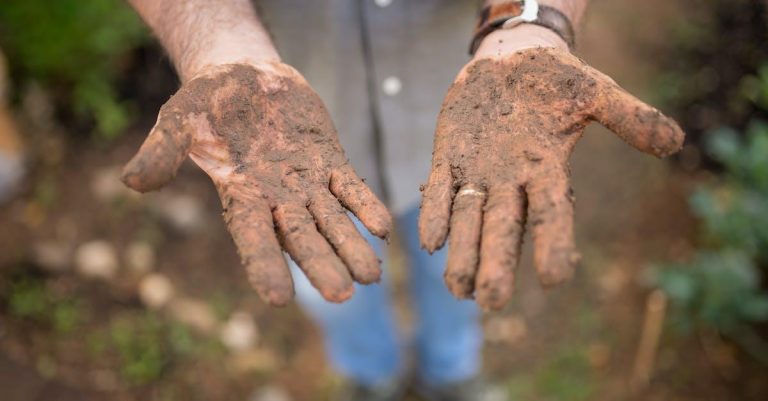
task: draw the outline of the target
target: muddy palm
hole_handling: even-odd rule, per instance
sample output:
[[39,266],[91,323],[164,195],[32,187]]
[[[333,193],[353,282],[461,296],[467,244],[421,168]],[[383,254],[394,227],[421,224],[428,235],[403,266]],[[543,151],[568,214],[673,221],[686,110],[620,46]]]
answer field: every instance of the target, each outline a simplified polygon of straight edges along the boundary
[[157,124],[137,154],[125,167],[123,179],[129,187],[143,192],[160,188],[173,178],[179,166],[188,155],[211,177],[219,193],[224,209],[224,216],[248,273],[249,280],[263,299],[272,304],[283,305],[294,295],[292,279],[281,249],[285,249],[327,300],[338,302],[348,299],[353,293],[352,282],[370,283],[380,280],[379,261],[370,246],[357,231],[345,209],[351,210],[374,235],[386,237],[391,227],[391,218],[383,205],[352,169],[338,141],[335,129],[322,102],[297,71],[284,64],[266,63],[258,66],[235,64],[216,67],[189,81],[162,107]]
[[510,299],[526,221],[532,229],[535,244],[534,257],[540,281],[546,287],[570,278],[579,259],[573,240],[573,196],[569,183],[568,157],[590,121],[600,122],[638,150],[661,157],[675,153],[682,145],[684,134],[674,122],[621,89],[614,81],[565,51],[552,48],[534,48],[501,57],[476,59],[463,69],[447,94],[440,114],[436,132],[431,174],[424,191],[420,227],[422,246],[431,252],[443,246],[450,230],[449,256],[445,277],[448,287],[456,296],[466,298],[476,297],[479,304],[490,309],[500,309]]

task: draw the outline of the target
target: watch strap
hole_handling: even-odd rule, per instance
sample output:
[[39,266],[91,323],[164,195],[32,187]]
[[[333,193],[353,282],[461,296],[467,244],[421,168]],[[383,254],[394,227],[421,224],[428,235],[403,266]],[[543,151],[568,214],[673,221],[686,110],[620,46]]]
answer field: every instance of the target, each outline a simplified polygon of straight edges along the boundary
[[[522,16],[525,1],[509,1],[491,4],[485,6],[481,9],[470,47],[469,54],[474,55],[483,39],[495,30],[502,29],[506,22],[516,17]],[[569,48],[573,49],[575,45],[575,32],[572,24],[568,18],[561,12],[555,8],[543,5],[538,5],[538,17],[532,21],[525,21],[520,23],[528,23],[541,26],[549,29],[556,33],[568,44]]]

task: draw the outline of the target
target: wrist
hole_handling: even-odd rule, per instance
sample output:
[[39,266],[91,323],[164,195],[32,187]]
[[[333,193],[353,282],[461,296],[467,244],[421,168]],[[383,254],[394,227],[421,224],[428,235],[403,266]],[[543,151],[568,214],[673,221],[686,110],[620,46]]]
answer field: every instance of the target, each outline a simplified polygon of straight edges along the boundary
[[186,82],[193,78],[204,74],[209,70],[214,69],[218,66],[230,64],[248,64],[256,66],[281,62],[281,58],[266,33],[262,32],[223,32],[209,37],[205,49],[200,49],[196,52],[186,52],[178,57],[176,64],[178,72],[182,82]]
[[555,48],[569,52],[568,44],[555,32],[547,28],[538,25],[530,24],[522,24],[509,29],[500,29],[492,32],[485,37],[480,44],[474,56],[474,59],[499,57],[519,51],[524,49],[542,47]]

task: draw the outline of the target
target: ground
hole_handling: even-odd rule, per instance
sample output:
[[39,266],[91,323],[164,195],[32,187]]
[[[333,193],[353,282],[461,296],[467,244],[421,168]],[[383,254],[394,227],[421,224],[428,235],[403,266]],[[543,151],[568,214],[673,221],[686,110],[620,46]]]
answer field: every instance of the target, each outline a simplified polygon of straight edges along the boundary
[[[324,363],[320,336],[295,305],[280,309],[268,308],[250,289],[220,215],[220,203],[209,180],[191,164],[185,164],[175,182],[163,191],[138,198],[109,184],[114,171],[131,156],[154,119],[147,115],[116,142],[104,143],[65,133],[70,127],[29,134],[39,162],[23,195],[0,209],[0,295],[0,383],[4,400],[241,400],[245,399],[278,400],[284,390],[294,401],[326,399],[340,381]],[[686,196],[701,178],[634,150],[602,128],[592,126],[578,146],[572,160],[576,198],[577,245],[585,257],[573,282],[546,292],[538,287],[527,245],[514,300],[504,311],[486,315],[485,372],[519,400],[762,400],[768,398],[765,372],[710,333],[682,337],[665,329],[649,385],[630,387],[649,291],[643,279],[648,266],[657,261],[683,259],[690,252],[695,224],[687,213]],[[149,244],[156,250],[156,271],[168,276],[179,294],[206,304],[217,320],[226,320],[235,309],[252,313],[260,334],[256,348],[242,354],[222,346],[205,323],[178,324],[168,312],[148,312],[136,294],[137,274],[123,269],[110,279],[85,280],[67,268],[57,273],[43,267],[38,257],[41,243],[77,244],[98,239],[109,241],[121,256],[136,239]],[[673,1],[594,0],[586,22],[579,52],[584,58],[643,99],[652,99],[653,62],[646,50],[664,39],[661,30],[653,29],[676,15]],[[408,269],[399,262],[396,238],[393,242],[393,273],[401,320],[407,328],[410,317],[404,288]],[[175,214],[161,208],[169,201],[188,214]],[[188,196],[200,203],[200,211],[191,206]]]

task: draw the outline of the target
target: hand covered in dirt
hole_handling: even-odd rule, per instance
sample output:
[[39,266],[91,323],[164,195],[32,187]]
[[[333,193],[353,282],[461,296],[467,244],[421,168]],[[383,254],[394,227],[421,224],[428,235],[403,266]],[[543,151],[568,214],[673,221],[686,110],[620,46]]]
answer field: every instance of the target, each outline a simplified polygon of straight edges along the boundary
[[542,285],[551,286],[570,278],[580,258],[573,241],[573,195],[569,182],[568,158],[590,121],[598,121],[640,151],[663,157],[678,152],[685,136],[676,123],[623,90],[611,79],[564,50],[552,48],[531,48],[502,56],[475,59],[462,70],[444,100],[436,131],[431,174],[424,190],[419,226],[422,246],[431,252],[443,246],[450,230],[448,264],[445,273],[446,284],[453,294],[462,298],[475,298],[484,308],[499,309],[510,299],[513,290],[514,270],[519,260],[521,244],[526,222],[533,231],[535,265]]
[[186,83],[161,109],[157,123],[137,154],[125,167],[122,180],[130,187],[142,192],[158,189],[173,178],[179,166],[188,155],[212,178],[223,204],[224,216],[253,286],[264,300],[275,305],[284,305],[292,299],[294,292],[292,279],[281,249],[285,249],[327,300],[337,302],[347,300],[353,293],[353,280],[363,283],[377,282],[380,276],[379,261],[371,247],[357,231],[345,209],[351,210],[374,235],[386,237],[391,229],[391,218],[383,205],[352,169],[338,141],[335,129],[322,102],[298,72],[284,64],[274,62],[259,65],[233,64],[211,68]]

